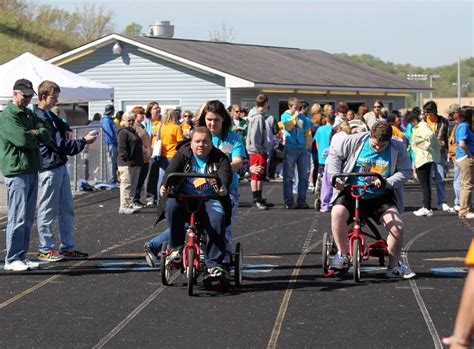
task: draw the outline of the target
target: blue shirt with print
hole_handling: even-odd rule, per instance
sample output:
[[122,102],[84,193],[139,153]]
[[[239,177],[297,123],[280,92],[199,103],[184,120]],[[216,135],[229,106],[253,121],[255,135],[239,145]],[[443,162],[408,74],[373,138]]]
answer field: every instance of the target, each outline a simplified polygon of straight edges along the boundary
[[[357,158],[354,168],[352,172],[375,172],[380,174],[385,178],[390,177],[391,153],[391,149],[388,145],[383,151],[378,153],[373,150],[370,145],[370,138],[367,138],[363,145],[362,149]],[[373,187],[368,189],[362,199],[369,199],[379,197],[387,194],[387,189]],[[363,185],[372,183],[377,178],[371,177],[352,177],[351,184]],[[359,189],[355,192],[360,193],[362,189]]]
[[326,159],[327,157],[330,144],[330,137],[332,130],[332,126],[330,125],[323,125],[325,126],[320,126],[317,130],[313,139],[316,141],[318,150],[318,162],[323,165],[326,163]]
[[[285,147],[293,149],[304,149],[306,146],[305,131],[311,128],[311,123],[308,118],[303,115],[304,114],[299,114],[298,118],[297,123],[291,131],[287,131],[284,127],[285,143]],[[284,125],[294,116],[287,112],[286,112],[281,115],[281,120]]]
[[459,142],[464,139],[468,148],[473,155],[474,153],[474,134],[471,130],[469,125],[466,121],[458,125],[455,132],[456,149],[455,158],[459,159],[467,155],[465,151],[460,147]]
[[[240,135],[234,132],[229,131],[223,141],[220,136],[213,135],[212,142],[215,147],[219,149],[227,155],[228,155],[230,162],[233,158],[240,157],[243,159],[247,157],[246,156],[245,149]],[[239,184],[239,176],[236,171],[231,171],[233,172],[232,181],[229,189],[237,189]]]

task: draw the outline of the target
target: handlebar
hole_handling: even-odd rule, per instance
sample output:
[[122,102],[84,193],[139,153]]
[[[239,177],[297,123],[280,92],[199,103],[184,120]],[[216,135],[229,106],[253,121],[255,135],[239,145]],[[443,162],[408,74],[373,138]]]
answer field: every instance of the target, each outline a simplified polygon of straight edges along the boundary
[[[214,179],[216,181],[215,184],[211,184],[216,193],[217,193],[219,189],[222,185],[222,183],[220,179],[217,175],[213,174],[188,173],[172,172],[168,174],[163,185],[169,189],[171,180],[171,179],[188,178],[190,177],[193,178]],[[183,194],[171,193],[167,195],[170,197],[178,197],[184,199],[219,199],[219,195],[191,195]],[[172,186],[171,189],[175,189]]]
[[337,177],[338,178],[355,177],[375,177],[381,181],[384,186],[386,182],[386,179],[382,177],[379,173],[373,172],[355,172],[353,173],[339,173],[333,176],[332,179],[331,183],[333,187],[335,186]]

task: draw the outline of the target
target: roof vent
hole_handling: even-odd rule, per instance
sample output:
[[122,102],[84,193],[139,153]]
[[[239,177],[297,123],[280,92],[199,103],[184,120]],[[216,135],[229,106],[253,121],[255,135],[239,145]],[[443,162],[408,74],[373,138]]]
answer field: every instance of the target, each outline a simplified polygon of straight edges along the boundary
[[174,25],[170,25],[170,21],[155,21],[155,23],[149,26],[149,36],[154,37],[159,37],[172,38],[174,34]]

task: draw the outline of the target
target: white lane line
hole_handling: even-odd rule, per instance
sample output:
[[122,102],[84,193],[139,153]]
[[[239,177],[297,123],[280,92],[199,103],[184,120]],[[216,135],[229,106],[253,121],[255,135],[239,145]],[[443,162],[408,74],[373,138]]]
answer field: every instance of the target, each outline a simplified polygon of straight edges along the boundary
[[[443,347],[439,335],[433,322],[431,318],[428,310],[423,300],[416,282],[414,279],[410,279],[409,282],[421,312],[423,316],[433,340],[434,346],[437,349],[442,349]],[[416,240],[444,226],[450,225],[456,221],[452,221],[450,222],[433,228],[425,231],[419,234],[414,237],[406,244],[404,248],[405,252],[402,256],[402,258],[409,267],[408,257],[408,253],[410,248]]]
[[[164,286],[162,285],[155,291],[145,300],[136,308],[122,321],[113,329],[96,344],[92,349],[97,349],[101,348],[106,344],[119,332],[131,321],[150,303],[164,291],[168,286]],[[177,273],[171,277],[170,282],[173,282],[180,274],[178,271]]]
[[307,254],[315,248],[322,243],[322,239],[310,246],[311,240],[313,236],[313,233],[317,231],[316,226],[317,219],[314,219],[310,229],[303,245],[302,253],[300,255],[298,259],[295,267],[293,271],[292,276],[284,295],[272,332],[270,339],[267,346],[267,349],[272,349],[276,348],[279,336],[280,335],[282,326],[293,290],[294,285],[298,278],[302,265]]

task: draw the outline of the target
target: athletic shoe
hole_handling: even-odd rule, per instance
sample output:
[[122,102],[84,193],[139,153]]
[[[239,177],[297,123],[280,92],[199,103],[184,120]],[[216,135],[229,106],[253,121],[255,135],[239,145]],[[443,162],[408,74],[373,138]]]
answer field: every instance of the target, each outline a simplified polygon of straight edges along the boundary
[[219,266],[217,266],[215,267],[209,268],[208,271],[209,275],[214,278],[225,278],[226,276],[226,270]]
[[64,256],[65,259],[72,259],[74,260],[87,259],[89,255],[87,254],[89,253],[85,253],[75,250],[73,251],[68,252],[64,251],[61,251],[60,254]]
[[455,211],[459,211],[460,209],[460,205],[454,205],[454,209]]
[[144,205],[139,202],[133,202],[133,203],[130,207],[133,209],[140,209],[145,207],[145,205]]
[[181,246],[173,249],[172,253],[169,255],[168,260],[169,262],[176,263],[181,263],[182,261],[182,248]]
[[284,207],[286,208],[284,209],[296,209],[298,208],[296,204],[294,203],[286,203]]
[[418,210],[413,212],[414,215],[419,216],[425,216],[429,217],[433,216],[433,211],[430,209],[428,209],[423,207]]
[[330,264],[330,268],[333,269],[337,270],[348,269],[349,267],[349,259],[347,255],[342,256],[339,251],[332,260]]
[[314,195],[315,191],[315,187],[313,186],[309,186],[307,191],[310,193],[313,193]]
[[124,208],[119,208],[119,214],[132,214],[140,212],[140,209],[136,208],[128,207]]
[[272,203],[267,202],[267,199],[263,198],[262,197],[261,202],[267,207],[274,207],[274,204]]
[[157,202],[155,201],[149,201],[146,203],[146,207],[155,207],[157,206]]
[[299,209],[308,209],[310,208],[308,204],[305,202],[300,202],[302,203],[298,203],[297,205]]
[[145,257],[146,261],[149,266],[153,268],[158,266],[159,262],[158,258],[152,251],[149,243],[148,242],[144,244]]
[[463,216],[459,216],[460,218],[465,219],[474,219],[474,213],[470,212],[469,212]]
[[390,268],[391,267],[387,268],[386,275],[389,278],[397,278],[410,279],[416,276],[416,274],[410,270],[410,268],[400,261],[399,260],[398,265],[398,266]]
[[442,211],[453,213],[455,212],[454,208],[451,207],[445,203],[443,203],[440,208],[441,208]]
[[261,210],[267,210],[267,206],[262,202],[258,201],[254,201],[254,207],[255,207]]
[[38,252],[37,257],[38,260],[46,262],[56,262],[61,260],[65,258],[64,257],[59,251],[51,250],[47,252]]
[[5,262],[4,266],[4,270],[9,271],[26,271],[30,269],[30,267],[24,262],[20,260],[16,260],[10,263]]
[[29,259],[25,259],[23,262],[27,265],[30,270],[33,269],[38,269],[40,267],[40,263],[31,261]]

